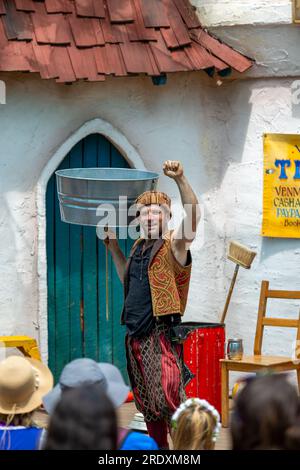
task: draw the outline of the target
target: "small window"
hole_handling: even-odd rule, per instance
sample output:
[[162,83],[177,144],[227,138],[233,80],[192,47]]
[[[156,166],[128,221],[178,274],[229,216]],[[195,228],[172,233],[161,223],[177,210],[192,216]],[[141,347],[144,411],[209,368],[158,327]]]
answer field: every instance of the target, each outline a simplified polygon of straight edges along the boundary
[[293,0],[293,22],[296,23],[300,23],[300,0]]

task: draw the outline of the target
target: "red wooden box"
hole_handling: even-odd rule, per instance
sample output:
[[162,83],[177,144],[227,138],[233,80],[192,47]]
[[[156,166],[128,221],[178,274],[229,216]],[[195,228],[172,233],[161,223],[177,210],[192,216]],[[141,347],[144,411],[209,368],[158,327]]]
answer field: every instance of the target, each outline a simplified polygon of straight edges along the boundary
[[225,348],[225,326],[222,324],[186,322],[181,325],[190,326],[194,328],[184,343],[184,361],[195,377],[186,385],[186,393],[188,397],[197,397],[205,399],[217,409],[221,414],[221,370],[219,360],[224,358]]

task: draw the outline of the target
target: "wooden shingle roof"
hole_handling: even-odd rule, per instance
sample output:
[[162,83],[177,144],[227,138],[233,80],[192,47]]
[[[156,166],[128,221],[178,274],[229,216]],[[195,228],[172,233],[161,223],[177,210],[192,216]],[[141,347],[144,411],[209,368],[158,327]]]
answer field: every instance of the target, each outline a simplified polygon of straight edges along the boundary
[[71,82],[82,79],[93,81],[103,81],[107,75],[122,76],[129,76],[133,74],[144,74],[155,77],[172,72],[203,70],[222,73],[232,69],[242,73],[252,66],[252,61],[214,37],[202,28],[194,9],[187,0],[24,0],[0,0],[0,71],[13,71],[36,72],[44,79],[54,79],[58,82]]

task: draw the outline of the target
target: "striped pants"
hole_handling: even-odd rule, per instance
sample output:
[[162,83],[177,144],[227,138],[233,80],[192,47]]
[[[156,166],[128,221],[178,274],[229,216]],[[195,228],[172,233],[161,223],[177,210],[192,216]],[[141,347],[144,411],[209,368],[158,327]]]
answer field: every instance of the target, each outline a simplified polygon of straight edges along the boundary
[[143,414],[150,436],[154,438],[159,446],[167,449],[167,434],[172,414],[185,399],[182,369],[182,344],[172,343],[169,337],[169,326],[163,323],[157,323],[151,333],[146,337],[137,339],[132,337],[126,336],[126,348],[128,373],[137,409]]

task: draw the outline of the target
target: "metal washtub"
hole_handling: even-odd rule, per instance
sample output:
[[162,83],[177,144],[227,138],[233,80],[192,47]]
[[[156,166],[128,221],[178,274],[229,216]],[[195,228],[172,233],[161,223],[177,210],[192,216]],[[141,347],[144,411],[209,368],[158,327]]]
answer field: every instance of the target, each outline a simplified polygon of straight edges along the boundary
[[[60,207],[61,219],[65,222],[73,224],[88,226],[101,226],[101,219],[114,211],[116,215],[115,222],[108,225],[112,226],[128,226],[134,219],[134,215],[128,215],[128,209],[139,195],[145,191],[156,189],[159,176],[157,173],[144,170],[121,168],[74,168],[56,171],[57,187]],[[100,215],[95,212],[100,205],[110,205],[102,208]],[[126,202],[122,199],[120,204],[119,197],[124,198],[128,198]]]

